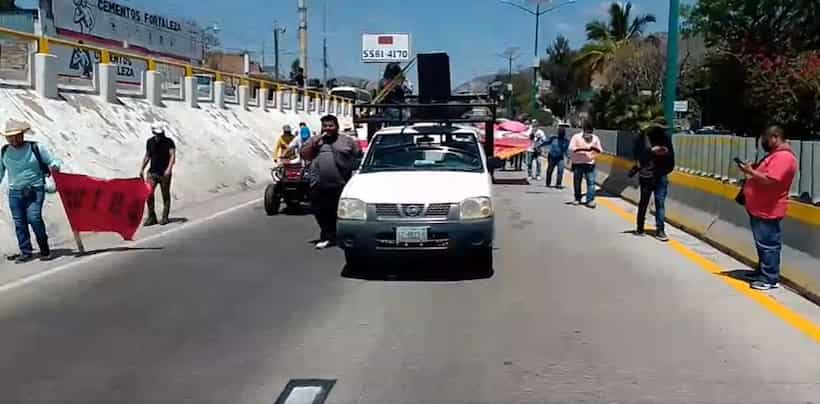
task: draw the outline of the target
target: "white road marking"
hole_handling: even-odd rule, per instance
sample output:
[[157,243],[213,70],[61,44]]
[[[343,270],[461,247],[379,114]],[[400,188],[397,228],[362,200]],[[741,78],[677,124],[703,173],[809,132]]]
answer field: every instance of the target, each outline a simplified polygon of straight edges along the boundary
[[[125,243],[112,248],[137,246],[166,236],[188,228],[194,226],[202,224],[242,209],[260,202],[263,198],[258,198],[218,212],[206,217],[198,219],[136,241]],[[79,259],[79,260],[62,265],[20,278],[0,286],[0,294],[24,286],[66,270],[89,262],[94,259],[116,253],[116,251],[102,253]]]
[[322,391],[322,388],[319,386],[310,386],[308,387],[299,387],[293,388],[288,396],[285,401],[285,404],[314,404],[316,399]]

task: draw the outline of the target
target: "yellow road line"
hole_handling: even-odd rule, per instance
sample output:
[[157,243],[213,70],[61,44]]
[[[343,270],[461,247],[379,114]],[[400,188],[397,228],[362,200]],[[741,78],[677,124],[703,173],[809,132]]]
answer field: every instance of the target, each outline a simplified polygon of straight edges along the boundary
[[[742,295],[757,303],[771,313],[804,334],[817,343],[820,343],[820,326],[782,304],[769,295],[749,288],[747,283],[721,274],[724,270],[718,264],[695,252],[676,240],[671,240],[668,245],[673,250],[695,264],[708,273],[718,275],[720,280],[734,289]],[[623,209],[614,202],[601,198],[598,203],[630,223],[635,223],[635,215],[631,214]]]

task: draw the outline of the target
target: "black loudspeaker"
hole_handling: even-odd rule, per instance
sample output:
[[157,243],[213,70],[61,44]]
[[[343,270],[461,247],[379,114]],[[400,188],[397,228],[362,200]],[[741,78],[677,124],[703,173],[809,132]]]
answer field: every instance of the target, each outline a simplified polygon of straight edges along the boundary
[[451,82],[449,56],[445,53],[417,54],[418,63],[419,99],[420,103],[440,102],[444,102],[448,101],[451,95]]

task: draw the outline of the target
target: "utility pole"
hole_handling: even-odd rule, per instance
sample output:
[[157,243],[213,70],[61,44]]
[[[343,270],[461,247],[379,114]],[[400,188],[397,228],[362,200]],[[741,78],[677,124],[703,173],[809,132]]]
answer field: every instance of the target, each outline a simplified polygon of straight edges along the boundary
[[280,65],[279,58],[280,54],[279,49],[279,35],[286,33],[286,28],[278,26],[278,21],[274,21],[273,38],[274,36],[274,73],[276,81],[280,78]]
[[328,0],[324,0],[323,26],[323,78],[322,82],[325,87],[327,86],[327,75],[328,71],[327,54],[327,28],[328,6]]
[[299,55],[300,65],[304,72],[304,79],[305,87],[307,86],[309,74],[308,63],[308,38],[307,7],[307,0],[298,0],[299,26]]
[[513,114],[513,94],[512,81],[513,75],[512,71],[513,61],[519,57],[520,57],[519,48],[517,47],[511,47],[506,50],[502,53],[498,54],[499,57],[503,58],[508,61],[509,70],[508,71],[508,81],[507,88],[511,89],[508,96],[507,105],[507,112],[508,116],[512,118]]
[[680,5],[679,0],[670,0],[669,21],[667,45],[667,58],[666,73],[664,89],[664,113],[670,135],[675,132],[675,117],[674,104],[677,98],[679,42],[679,25]]

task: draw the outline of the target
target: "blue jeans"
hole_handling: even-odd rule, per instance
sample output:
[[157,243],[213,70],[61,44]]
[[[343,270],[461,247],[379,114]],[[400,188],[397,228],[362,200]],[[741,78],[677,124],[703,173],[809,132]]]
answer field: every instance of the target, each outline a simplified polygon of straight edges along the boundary
[[[536,177],[541,175],[542,171],[542,166],[540,156],[538,152],[529,151],[527,154],[527,169],[529,177]],[[533,175],[532,170],[533,162],[535,163],[536,169],[536,173],[537,174]]]
[[548,156],[548,165],[546,179],[546,186],[550,186],[553,173],[557,167],[556,187],[561,187],[564,174],[564,164],[563,157],[558,157]]
[[782,244],[782,238],[781,219],[764,219],[755,217],[750,215],[750,222],[753,235],[759,260],[758,272],[761,280],[770,284],[775,284],[779,282]]
[[664,176],[659,178],[640,178],[640,199],[638,207],[637,226],[639,230],[644,230],[645,217],[648,209],[650,198],[654,193],[656,227],[658,231],[664,230],[665,218],[665,201],[668,193],[669,185],[668,177]]
[[45,225],[42,216],[42,208],[44,203],[45,193],[44,188],[41,187],[37,188],[30,188],[22,190],[9,190],[9,205],[14,223],[18,244],[21,254],[26,255],[32,255],[32,246],[30,238],[29,227],[30,225],[34,233],[41,252],[48,252],[49,248]]
[[575,198],[576,201],[581,202],[582,198],[581,185],[584,180],[587,186],[586,201],[587,204],[594,202],[596,194],[596,186],[595,182],[596,178],[595,168],[595,164],[574,164],[572,168],[573,172],[573,178]]

